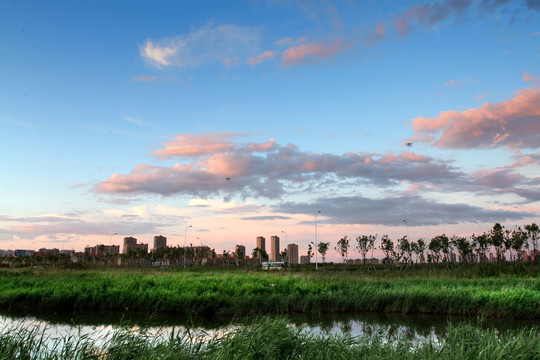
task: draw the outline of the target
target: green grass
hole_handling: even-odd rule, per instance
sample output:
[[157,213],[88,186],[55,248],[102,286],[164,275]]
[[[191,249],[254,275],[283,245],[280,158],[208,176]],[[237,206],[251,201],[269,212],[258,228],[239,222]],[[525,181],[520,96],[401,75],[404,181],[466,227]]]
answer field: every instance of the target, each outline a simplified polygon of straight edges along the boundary
[[116,271],[91,271],[87,270],[65,271],[0,270],[0,307],[7,309],[32,309],[40,311],[65,310],[137,310],[161,312],[175,312],[187,315],[243,315],[293,313],[356,312],[364,311],[472,315],[513,318],[540,319],[540,280],[536,277],[509,275],[497,277],[483,277],[461,278],[424,275],[406,276],[402,271],[386,276],[351,272],[289,273],[241,272],[208,271],[204,272]]
[[261,318],[224,336],[207,339],[195,336],[189,332],[183,333],[177,332],[165,337],[150,336],[144,333],[134,333],[126,329],[117,330],[110,340],[100,343],[88,337],[52,338],[37,330],[17,329],[4,329],[0,337],[0,359],[56,359],[104,359],[108,360],[133,359],[210,359],[214,360],[227,359],[258,360],[273,359],[442,359],[540,359],[540,333],[538,328],[533,327],[515,332],[498,332],[494,330],[482,330],[471,324],[449,325],[446,338],[440,339],[431,339],[417,344],[399,337],[386,341],[377,336],[357,338],[348,335],[318,336],[296,327],[290,327],[284,318]]

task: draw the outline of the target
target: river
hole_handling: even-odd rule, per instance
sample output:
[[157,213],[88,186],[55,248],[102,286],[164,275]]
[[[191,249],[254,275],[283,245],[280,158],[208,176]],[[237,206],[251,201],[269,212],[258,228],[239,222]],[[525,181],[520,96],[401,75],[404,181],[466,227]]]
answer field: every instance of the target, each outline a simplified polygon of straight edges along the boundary
[[[151,335],[167,335],[173,332],[189,332],[193,335],[210,337],[226,333],[250,322],[251,318],[188,318],[174,314],[158,314],[142,312],[104,312],[28,313],[0,311],[0,331],[17,328],[35,329],[53,338],[64,338],[82,336],[88,337],[99,342],[108,340],[113,332],[121,327]],[[294,314],[286,315],[290,323],[316,335],[324,336],[337,335],[345,333],[355,336],[377,336],[387,341],[391,341],[397,337],[405,337],[415,342],[430,339],[436,339],[445,336],[448,324],[465,322],[472,323],[480,329],[493,328],[502,331],[517,331],[529,326],[540,326],[540,321],[534,320],[482,319],[442,315],[379,313],[360,313],[356,314]]]

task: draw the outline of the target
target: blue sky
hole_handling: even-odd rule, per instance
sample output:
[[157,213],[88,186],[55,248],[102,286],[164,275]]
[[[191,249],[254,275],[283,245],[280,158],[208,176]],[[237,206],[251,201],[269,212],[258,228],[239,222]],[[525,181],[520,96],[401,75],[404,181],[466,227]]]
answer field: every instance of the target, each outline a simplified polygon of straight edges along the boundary
[[497,221],[511,227],[539,221],[540,104],[540,2],[535,0],[360,1],[130,1],[16,1],[0,3],[0,169],[0,249],[62,247],[78,250],[100,243],[118,243],[129,234],[148,244],[157,233],[167,236],[171,245],[183,244],[187,225],[187,242],[208,244],[220,251],[242,244],[253,249],[256,236],[286,235],[286,242],[298,243],[302,254],[314,236],[314,215],[319,209],[318,239],[334,244],[342,235],[388,234],[395,239],[405,234],[404,219],[413,240],[443,233],[465,235],[486,231]]

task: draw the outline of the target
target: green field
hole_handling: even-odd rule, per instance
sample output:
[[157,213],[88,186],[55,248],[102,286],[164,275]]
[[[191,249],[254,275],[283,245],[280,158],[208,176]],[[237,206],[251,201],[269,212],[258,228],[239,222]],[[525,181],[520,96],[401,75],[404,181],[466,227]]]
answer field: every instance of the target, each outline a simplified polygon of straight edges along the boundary
[[160,312],[174,312],[191,316],[275,314],[286,313],[360,312],[364,311],[472,315],[511,318],[540,319],[540,280],[536,271],[521,274],[499,272],[498,276],[486,276],[477,270],[469,270],[459,273],[439,269],[411,271],[352,272],[338,271],[268,273],[262,272],[208,270],[191,272],[147,270],[130,271],[114,270],[9,270],[0,270],[0,307],[4,309],[31,309],[39,311],[104,310],[138,310]]

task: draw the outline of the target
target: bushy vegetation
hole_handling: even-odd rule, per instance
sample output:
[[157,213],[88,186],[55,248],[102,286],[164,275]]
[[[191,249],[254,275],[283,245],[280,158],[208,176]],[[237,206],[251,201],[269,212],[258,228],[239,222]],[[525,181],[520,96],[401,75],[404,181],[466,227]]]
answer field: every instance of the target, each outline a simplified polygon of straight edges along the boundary
[[188,315],[237,315],[293,313],[353,312],[368,311],[387,312],[432,313],[536,319],[540,319],[540,281],[535,276],[510,274],[494,277],[475,276],[472,271],[468,273],[465,269],[457,269],[464,275],[452,277],[446,274],[448,270],[434,271],[431,277],[429,268],[416,271],[408,272],[406,276],[401,271],[357,272],[336,271],[271,273],[259,272],[198,271],[192,272],[150,271],[94,271],[2,270],[0,275],[0,306],[4,308],[24,308],[47,310],[140,310],[162,312],[175,312]]
[[34,329],[4,329],[0,337],[0,359],[56,359],[104,359],[108,360],[123,359],[215,359],[255,359],[259,360],[272,359],[451,359],[540,359],[540,333],[538,328],[533,327],[515,332],[498,332],[494,330],[482,330],[470,324],[450,325],[445,338],[416,343],[403,337],[385,340],[376,335],[365,337],[355,337],[345,334],[326,336],[318,336],[289,325],[285,319],[260,318],[254,321],[249,325],[240,327],[224,336],[214,336],[208,339],[188,332],[174,332],[167,336],[155,336],[144,333],[135,333],[126,328],[118,330],[107,340],[103,343],[86,336],[59,338],[47,337],[44,332]]

